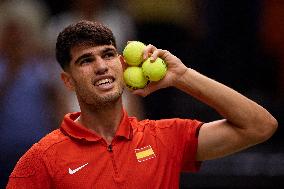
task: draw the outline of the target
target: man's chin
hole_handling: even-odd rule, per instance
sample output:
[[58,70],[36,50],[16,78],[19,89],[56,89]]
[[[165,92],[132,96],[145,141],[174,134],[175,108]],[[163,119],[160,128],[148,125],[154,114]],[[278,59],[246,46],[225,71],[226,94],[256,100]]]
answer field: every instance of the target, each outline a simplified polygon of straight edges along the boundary
[[122,96],[122,92],[118,93],[112,94],[105,95],[107,96],[102,96],[100,100],[97,101],[97,104],[100,105],[106,106],[109,105],[113,105],[121,100]]

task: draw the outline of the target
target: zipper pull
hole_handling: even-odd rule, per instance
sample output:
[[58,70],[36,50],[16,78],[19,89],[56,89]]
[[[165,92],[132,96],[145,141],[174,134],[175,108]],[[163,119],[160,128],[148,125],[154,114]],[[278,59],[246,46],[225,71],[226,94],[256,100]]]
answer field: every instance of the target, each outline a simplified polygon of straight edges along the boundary
[[112,144],[108,145],[107,149],[109,152],[113,152],[112,145],[110,145]]

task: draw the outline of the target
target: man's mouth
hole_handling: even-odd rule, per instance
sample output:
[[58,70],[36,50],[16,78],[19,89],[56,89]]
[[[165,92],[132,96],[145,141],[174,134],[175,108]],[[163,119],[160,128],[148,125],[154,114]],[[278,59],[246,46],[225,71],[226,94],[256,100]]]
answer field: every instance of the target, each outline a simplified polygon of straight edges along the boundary
[[114,82],[114,79],[112,78],[106,78],[104,79],[98,80],[95,84],[95,86],[99,86],[108,85]]

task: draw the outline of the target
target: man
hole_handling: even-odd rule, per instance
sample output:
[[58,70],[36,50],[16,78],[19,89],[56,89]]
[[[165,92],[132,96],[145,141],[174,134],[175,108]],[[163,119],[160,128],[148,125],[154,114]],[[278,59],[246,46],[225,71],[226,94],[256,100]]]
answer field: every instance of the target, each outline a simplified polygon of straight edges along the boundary
[[277,127],[277,121],[262,107],[233,90],[187,67],[176,57],[166,50],[158,49],[152,45],[148,45],[144,51],[144,59],[150,56],[153,61],[159,56],[167,63],[168,71],[164,79],[156,83],[150,83],[146,88],[134,91],[134,94],[145,96],[161,88],[173,86],[211,106],[222,115],[225,119],[207,123],[203,123],[196,120],[184,119],[147,120],[139,121],[135,118],[128,117],[122,106],[121,96],[124,88],[123,75],[124,58],[117,53],[115,40],[111,31],[106,27],[98,23],[87,21],[81,21],[66,28],[59,34],[56,46],[56,57],[64,71],[60,74],[67,88],[76,92],[81,112],[67,114],[64,118],[61,127],[45,137],[31,148],[19,161],[10,177],[7,188],[131,188],[178,188],[180,171],[198,171],[202,161],[225,156],[266,140],[274,133]]

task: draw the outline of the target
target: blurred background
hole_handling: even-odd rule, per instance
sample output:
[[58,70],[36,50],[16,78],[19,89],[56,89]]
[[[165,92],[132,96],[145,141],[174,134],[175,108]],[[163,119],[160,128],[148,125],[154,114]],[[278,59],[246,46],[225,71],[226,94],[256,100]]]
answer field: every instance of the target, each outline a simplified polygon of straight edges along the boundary
[[[0,0],[0,188],[4,188],[8,178],[18,159],[37,141],[49,132],[58,127],[64,115],[68,112],[79,111],[74,95],[65,89],[60,79],[60,68],[57,64],[54,53],[55,43],[58,34],[64,27],[73,22],[82,19],[89,19],[103,22],[111,28],[116,36],[120,53],[128,40],[139,40],[147,44],[151,43],[160,48],[167,49],[177,56],[188,66],[208,76],[233,88],[262,105],[274,115],[279,123],[279,128],[274,136],[266,142],[225,158],[204,162],[199,173],[185,173],[181,175],[181,189],[198,188],[281,188],[284,177],[284,143],[283,139],[284,83],[284,1],[280,0],[164,0],[64,0],[59,1],[51,0]],[[177,117],[198,119],[206,122],[221,118],[214,110],[173,88],[167,88],[159,91],[144,98],[136,97],[126,92],[123,97],[129,114],[142,118],[156,119]]]

